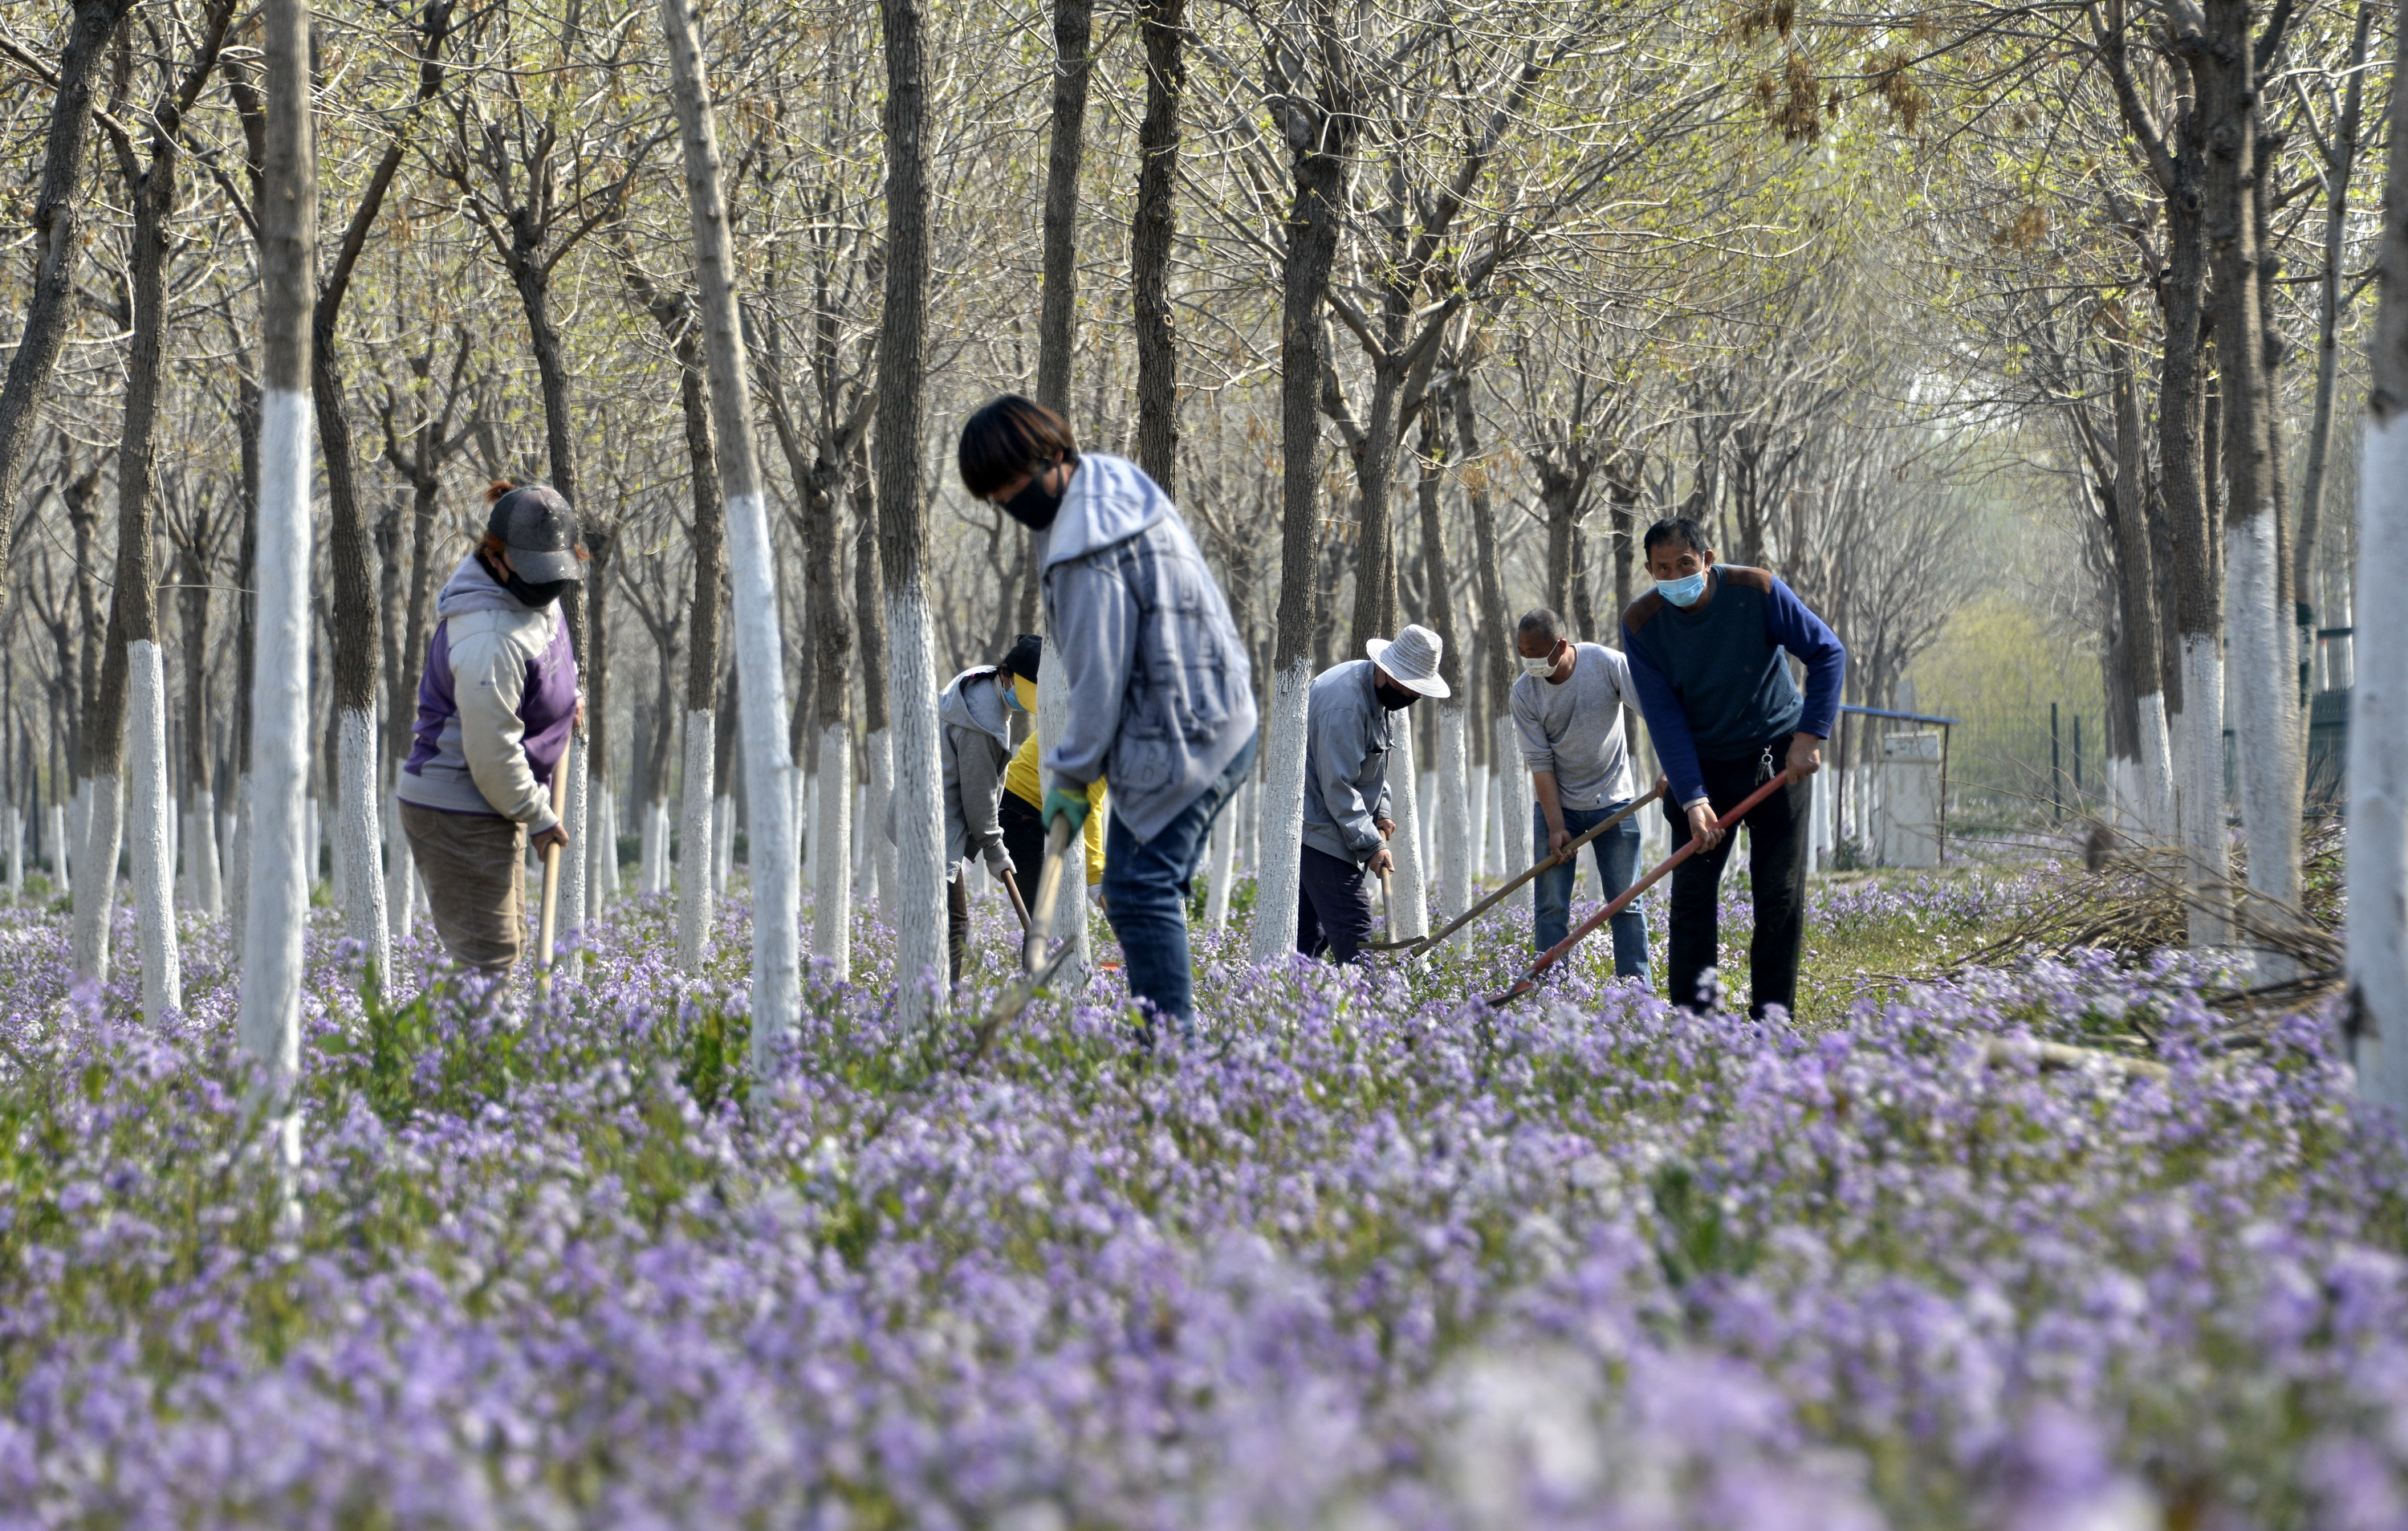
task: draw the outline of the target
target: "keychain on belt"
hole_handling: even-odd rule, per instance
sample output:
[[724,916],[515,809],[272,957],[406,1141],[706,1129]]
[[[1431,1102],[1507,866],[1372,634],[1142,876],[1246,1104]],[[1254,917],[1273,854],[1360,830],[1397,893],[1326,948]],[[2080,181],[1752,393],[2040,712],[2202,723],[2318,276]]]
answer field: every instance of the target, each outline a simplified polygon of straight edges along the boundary
[[1769,744],[1761,753],[1757,773],[1754,785],[1760,786],[1771,780],[1775,773],[1772,747]]

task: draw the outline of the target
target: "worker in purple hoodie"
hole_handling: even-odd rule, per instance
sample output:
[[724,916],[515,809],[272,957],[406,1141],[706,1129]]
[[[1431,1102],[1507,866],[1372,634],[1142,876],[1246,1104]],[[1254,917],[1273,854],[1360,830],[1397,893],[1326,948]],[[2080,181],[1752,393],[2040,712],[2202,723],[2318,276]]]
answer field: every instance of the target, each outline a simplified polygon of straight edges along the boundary
[[[1761,1019],[1771,1007],[1793,1011],[1805,911],[1807,820],[1814,775],[1840,704],[1846,654],[1837,635],[1785,584],[1764,570],[1718,564],[1702,527],[1691,518],[1660,519],[1644,533],[1643,551],[1655,587],[1629,606],[1621,621],[1629,675],[1670,787],[1665,808],[1676,840],[1695,838],[1701,849],[1675,870],[1668,914],[1670,999],[1686,1009],[1712,1003],[1700,990],[1704,973],[1718,966],[1718,888],[1731,845],[1716,820],[1784,770],[1791,778],[1740,821],[1749,829],[1754,926],[1750,946],[1751,1015]],[[1805,667],[1803,693],[1789,671],[1792,657]]]
[[529,834],[538,849],[569,840],[550,804],[549,784],[570,739],[580,707],[576,659],[557,598],[583,578],[578,520],[564,498],[548,486],[494,484],[486,533],[455,570],[438,597],[437,616],[420,686],[412,752],[403,768],[397,792],[404,830],[425,886],[432,920],[447,951],[456,961],[498,977],[514,966],[525,941],[524,863]]

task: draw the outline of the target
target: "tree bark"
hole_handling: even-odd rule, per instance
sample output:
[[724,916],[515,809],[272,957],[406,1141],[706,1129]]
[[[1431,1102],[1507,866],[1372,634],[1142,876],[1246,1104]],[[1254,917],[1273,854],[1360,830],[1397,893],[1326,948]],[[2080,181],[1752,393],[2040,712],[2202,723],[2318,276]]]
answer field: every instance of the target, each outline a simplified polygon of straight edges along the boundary
[[882,113],[888,168],[884,289],[878,366],[875,457],[882,592],[888,631],[887,678],[891,709],[896,885],[885,896],[885,912],[897,932],[896,975],[901,1023],[912,1031],[928,1022],[947,970],[943,938],[942,881],[943,845],[931,620],[924,579],[930,524],[918,465],[924,428],[928,266],[925,18],[924,0],[883,0],[882,15],[888,89]]
[[[2346,927],[2349,988],[2344,1024],[2361,1095],[2389,1112],[2395,1123],[2408,1122],[2408,675],[2396,657],[2408,652],[2408,603],[2398,597],[2408,585],[2408,136],[2393,132],[2376,256],[2380,303],[2370,354],[2369,407],[2358,484],[2358,564],[2354,614],[2359,653],[2385,657],[2360,667],[2354,679],[2347,764],[2350,789]],[[2401,6],[2394,50],[2408,38],[2408,5]]]
[[1137,462],[1168,494],[1175,497],[1179,429],[1176,326],[1168,289],[1169,260],[1175,236],[1181,108],[1187,79],[1183,50],[1185,0],[1139,0],[1139,24],[1146,60],[1146,98],[1139,131],[1140,170],[1131,239],[1131,298],[1136,348]]
[[[44,396],[77,307],[76,280],[83,245],[84,174],[93,122],[93,93],[98,65],[113,34],[131,7],[130,0],[76,0],[58,69],[30,225],[36,253],[34,276],[25,316],[0,390],[0,506],[15,506]],[[15,516],[0,516],[0,602],[8,589]]]
[[698,40],[685,0],[662,0],[684,151],[688,208],[695,243],[699,311],[706,340],[719,476],[725,490],[725,527],[733,544],[740,715],[749,778],[753,875],[752,1062],[756,1076],[763,1076],[799,1020],[796,842],[788,781],[793,766],[785,737],[785,682],[774,558],[752,432],[749,372],[735,289],[735,267],[711,101]]
[[1441,921],[1450,921],[1470,903],[1472,805],[1469,795],[1467,728],[1469,684],[1444,536],[1440,497],[1447,457],[1447,439],[1433,411],[1422,418],[1417,490],[1426,599],[1424,612],[1441,640],[1440,676],[1449,686],[1450,696],[1436,702],[1436,802],[1426,806],[1436,818],[1438,911]]
[[2337,339],[2342,267],[2350,180],[2360,126],[2365,68],[2378,0],[2362,0],[2355,27],[2343,109],[2331,132],[2326,162],[2326,219],[2320,251],[2316,379],[2300,503],[2298,534],[2292,551],[2292,585],[2305,601],[2314,577],[2315,557],[2321,528],[2340,354]]
[[1319,493],[1320,392],[1327,360],[1322,313],[1327,297],[1358,121],[1351,110],[1354,84],[1330,0],[1308,0],[1302,54],[1289,63],[1292,77],[1314,69],[1319,89],[1307,95],[1294,79],[1272,102],[1293,154],[1294,189],[1282,268],[1282,593],[1277,614],[1271,709],[1265,747],[1257,894],[1249,956],[1257,962],[1277,957],[1293,947],[1300,860],[1305,728],[1317,608],[1317,556],[1322,539]]
[[[304,842],[308,757],[309,392],[316,203],[314,135],[311,122],[309,15],[299,0],[266,0],[263,9],[266,123],[260,223],[263,362],[256,654],[253,666],[250,892],[239,1022],[241,1044],[266,1065],[265,1084],[280,1104],[299,1066],[298,1001],[308,884]],[[278,1131],[286,1163],[298,1160],[298,1118],[284,1115]]]
[[1090,55],[1093,0],[1055,0],[1051,126],[1042,222],[1042,282],[1036,400],[1067,418],[1069,414],[1076,320],[1078,183],[1083,150],[1083,127],[1092,62]]
[[708,383],[701,368],[700,339],[689,314],[677,346],[693,501],[694,576],[689,603],[678,879],[678,950],[681,972],[697,976],[708,953],[717,847],[713,811],[717,775],[715,707],[720,666],[719,610],[725,558],[720,475],[715,463]]
[[2118,312],[2110,334],[2110,390],[2114,436],[2115,475],[2109,497],[2115,548],[2119,621],[2128,674],[2134,698],[2134,750],[2139,778],[2136,806],[2143,842],[2169,840],[2173,833],[2173,769],[2162,682],[2161,627],[2155,594],[2157,587],[2143,482],[2144,450],[2128,339]]
[[2233,605],[2227,614],[2243,818],[2249,844],[2247,887],[2266,903],[2255,912],[2262,924],[2297,904],[2300,891],[2298,773],[2293,765],[2298,725],[2292,625],[2273,478],[2271,389],[2266,359],[2256,195],[2261,171],[2250,0],[2204,0],[2205,34],[2197,54],[2200,113],[2207,124],[2203,224],[2210,252],[2220,371],[2221,431],[2227,500],[2224,530]]

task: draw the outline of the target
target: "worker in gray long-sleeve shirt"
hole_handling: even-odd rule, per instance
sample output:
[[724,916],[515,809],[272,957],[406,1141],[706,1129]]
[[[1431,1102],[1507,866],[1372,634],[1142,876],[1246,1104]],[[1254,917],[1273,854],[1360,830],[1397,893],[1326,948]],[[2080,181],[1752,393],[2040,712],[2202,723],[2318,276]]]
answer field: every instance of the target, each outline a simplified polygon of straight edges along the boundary
[[1327,950],[1338,963],[1353,962],[1371,937],[1372,917],[1366,874],[1376,876],[1393,866],[1385,843],[1394,832],[1386,772],[1397,714],[1423,696],[1445,698],[1450,690],[1438,673],[1441,640],[1427,628],[1408,625],[1394,643],[1374,639],[1365,645],[1370,657],[1337,665],[1315,679],[1309,692],[1297,949],[1311,957]]
[[[1534,862],[1560,853],[1571,841],[1627,806],[1634,794],[1623,710],[1636,701],[1625,655],[1599,644],[1571,642],[1558,613],[1539,607],[1520,618],[1515,640],[1524,673],[1511,687],[1510,705],[1525,766],[1531,772],[1535,800],[1531,830]],[[1568,935],[1576,858],[1541,872],[1535,887],[1533,932],[1536,949],[1546,952]],[[1603,898],[1611,900],[1628,887],[1636,873],[1641,833],[1635,816],[1590,842]],[[1644,915],[1634,903],[1611,921],[1617,978],[1648,978],[1648,952]]]

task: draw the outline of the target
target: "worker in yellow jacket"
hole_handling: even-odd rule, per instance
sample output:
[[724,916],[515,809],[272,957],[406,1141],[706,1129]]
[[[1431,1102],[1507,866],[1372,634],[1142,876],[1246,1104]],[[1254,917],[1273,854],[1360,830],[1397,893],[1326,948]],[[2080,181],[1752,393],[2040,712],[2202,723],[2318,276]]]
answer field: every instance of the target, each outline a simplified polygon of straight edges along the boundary
[[[1033,900],[1041,870],[1045,835],[1039,812],[1044,793],[1039,772],[1040,736],[1034,728],[1008,762],[997,817],[1023,897]],[[1025,633],[1018,638],[1001,667],[1010,675],[1018,706],[1033,717],[1037,713],[1038,676],[1043,643],[1039,636]],[[1107,787],[1100,776],[1086,787],[1090,810],[1083,822],[1083,841],[1087,883],[1093,890],[1102,880],[1104,816],[1095,811],[1106,802]]]

